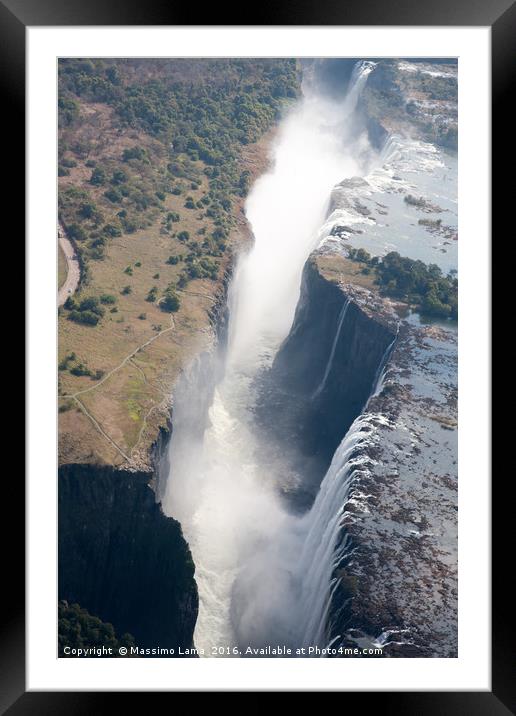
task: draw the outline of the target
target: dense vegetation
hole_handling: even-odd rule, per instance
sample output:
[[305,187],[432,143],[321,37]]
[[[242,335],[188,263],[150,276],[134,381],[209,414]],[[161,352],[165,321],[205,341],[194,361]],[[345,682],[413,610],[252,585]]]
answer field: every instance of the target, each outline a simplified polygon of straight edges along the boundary
[[403,257],[397,252],[390,252],[381,259],[372,257],[365,249],[351,249],[347,252],[350,259],[364,264],[363,273],[374,273],[375,281],[383,294],[406,301],[428,316],[456,319],[458,310],[458,278],[452,273],[445,276],[437,265],[433,264],[428,265],[421,261]]
[[95,370],[89,368],[86,361],[81,361],[78,357],[75,352],[72,351],[64,356],[59,363],[58,368],[60,372],[69,371],[72,375],[79,376],[87,376],[94,380],[100,380],[104,375],[104,371],[99,369]]
[[[286,105],[297,96],[298,86],[296,63],[291,59],[144,60],[63,59],[59,64],[59,175],[67,178],[59,193],[59,217],[78,252],[83,287],[90,279],[90,262],[102,260],[111,239],[151,227],[159,218],[162,235],[177,239],[185,245],[185,252],[167,263],[184,263],[176,287],[183,288],[192,278],[218,278],[218,259],[226,251],[229,234],[234,222],[232,211],[235,198],[246,196],[251,174],[239,163],[242,146],[255,141],[272,126]],[[84,107],[93,102],[113,114],[112,125],[133,130],[133,145],[125,147],[114,157],[108,146],[100,152],[99,137],[76,132],[83,121]],[[167,194],[181,197],[185,215],[193,211],[200,225],[196,237],[181,228],[182,213],[166,211]],[[71,320],[94,326],[102,317],[101,311],[66,305]],[[207,188],[193,197],[201,185]],[[80,170],[81,182],[74,180]]]
[[89,614],[87,610],[82,608],[77,604],[70,604],[61,600],[58,605],[58,635],[59,657],[69,656],[64,650],[66,646],[75,649],[93,647],[107,647],[112,649],[111,657],[119,657],[118,649],[122,646],[129,648],[135,644],[132,634],[124,634],[120,639],[116,636],[113,626],[109,623],[104,623],[98,618]]

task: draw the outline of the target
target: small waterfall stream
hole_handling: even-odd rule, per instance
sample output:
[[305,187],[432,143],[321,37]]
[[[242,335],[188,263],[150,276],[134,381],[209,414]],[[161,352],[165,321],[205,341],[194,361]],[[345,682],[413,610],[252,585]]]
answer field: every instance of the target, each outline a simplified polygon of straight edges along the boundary
[[340,335],[350,301],[349,297],[345,302],[341,310],[338,320],[337,328],[331,349],[322,380],[314,392],[312,397],[315,398],[321,393],[324,388],[333,363],[336,348]]

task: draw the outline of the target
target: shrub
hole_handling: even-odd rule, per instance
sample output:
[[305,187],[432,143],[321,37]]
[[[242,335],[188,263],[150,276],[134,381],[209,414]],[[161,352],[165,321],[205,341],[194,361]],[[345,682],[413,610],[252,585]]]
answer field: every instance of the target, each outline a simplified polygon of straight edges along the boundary
[[112,175],[111,182],[111,183],[116,185],[125,183],[126,182],[128,178],[126,174],[123,170],[115,170]]
[[147,296],[146,299],[147,302],[155,302],[156,298],[157,298],[158,288],[157,286],[153,286],[149,291]]
[[117,300],[115,296],[111,294],[102,294],[100,297],[100,302],[103,304],[107,305],[111,304],[115,304]]
[[167,312],[177,312],[180,307],[180,300],[176,293],[172,289],[168,289],[165,294],[163,298],[160,302],[160,309]]
[[112,188],[104,192],[104,196],[110,201],[113,203],[118,203],[122,201],[122,194],[117,190],[113,188]]
[[60,95],[58,101],[58,107],[59,125],[70,126],[79,115],[79,105],[74,99]]
[[94,260],[103,260],[105,256],[104,249],[103,247],[99,246],[95,246],[90,250],[88,255]]
[[94,296],[82,299],[77,309],[81,312],[90,311],[101,317],[104,315],[104,309],[100,306],[100,302],[98,298]]
[[419,209],[427,209],[433,206],[423,197],[416,197],[409,194],[404,197],[404,202],[408,204],[409,206],[413,206]]
[[100,217],[101,215],[96,205],[92,202],[85,202],[81,204],[79,209],[77,213],[81,218],[86,219],[92,220],[96,222]]
[[117,226],[113,224],[106,224],[103,228],[103,233],[108,236],[111,237],[118,237],[122,235],[122,233],[121,229]]
[[122,225],[125,232],[130,234],[135,232],[138,228],[138,224],[137,223],[134,219],[128,217],[126,218],[122,218]]
[[90,183],[99,186],[105,184],[106,180],[106,174],[105,170],[101,167],[95,167],[90,178]]
[[63,371],[67,370],[69,361],[67,357],[65,357],[60,361],[58,365],[58,369],[59,371]]
[[67,232],[68,236],[72,239],[78,241],[86,241],[87,235],[83,228],[77,223],[73,223],[67,227]]
[[87,325],[97,325],[99,319],[99,315],[90,310],[80,311],[75,310],[70,312],[69,319],[75,322]]
[[144,158],[146,153],[144,149],[140,147],[136,146],[135,147],[124,149],[122,156],[122,161],[126,162],[132,159],[140,160]]

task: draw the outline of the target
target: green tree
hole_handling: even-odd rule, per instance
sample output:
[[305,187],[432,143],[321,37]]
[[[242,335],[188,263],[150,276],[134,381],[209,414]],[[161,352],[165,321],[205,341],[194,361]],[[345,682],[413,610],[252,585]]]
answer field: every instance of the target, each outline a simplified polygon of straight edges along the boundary
[[101,167],[96,167],[93,171],[90,179],[90,183],[94,185],[101,185],[105,184],[106,180],[106,174],[105,170]]
[[159,305],[161,310],[168,312],[177,312],[180,307],[180,300],[176,293],[172,289],[168,289],[165,294]]

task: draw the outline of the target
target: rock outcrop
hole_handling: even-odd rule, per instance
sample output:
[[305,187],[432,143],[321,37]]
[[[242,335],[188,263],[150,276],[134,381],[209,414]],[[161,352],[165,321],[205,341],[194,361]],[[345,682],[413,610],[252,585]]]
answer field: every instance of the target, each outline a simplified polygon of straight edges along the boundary
[[198,599],[192,559],[178,522],[164,515],[149,484],[150,474],[117,470],[109,466],[77,465],[63,465],[59,471],[59,598],[72,603],[77,602],[104,621],[112,623],[118,633],[128,632],[134,635],[137,647],[191,647],[198,606]]
[[[320,254],[313,254],[305,270],[301,298],[292,329],[273,365],[283,395],[278,395],[276,415],[290,402],[298,406],[295,419],[288,424],[292,438],[305,451],[329,458],[356,416],[365,415],[372,429],[352,454],[356,463],[345,504],[335,504],[335,514],[341,512],[341,544],[347,535],[349,547],[332,572],[335,581],[327,616],[327,641],[336,648],[382,646],[387,657],[452,657],[457,655],[457,354],[456,331],[453,324],[425,324],[402,310],[403,306],[379,295],[377,288],[358,285],[342,270],[342,257],[326,253],[322,262]],[[339,331],[337,324],[347,303],[346,314]],[[327,363],[333,345],[334,349],[330,369]],[[333,260],[338,270],[329,272]],[[316,489],[316,480],[307,489]]]
[[371,392],[383,359],[396,334],[396,320],[387,315],[371,321],[367,311],[354,297],[358,292],[350,285],[345,292],[337,284],[325,278],[319,270],[314,257],[306,263],[303,274],[300,298],[291,330],[278,352],[266,381],[265,396],[260,410],[263,425],[273,426],[271,438],[281,451],[292,450],[293,471],[305,476],[302,484],[298,484],[292,497],[295,503],[302,507],[310,504],[338,446],[353,421],[361,411]]

